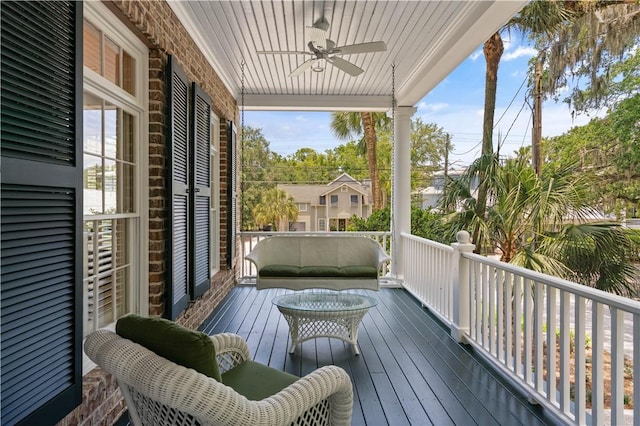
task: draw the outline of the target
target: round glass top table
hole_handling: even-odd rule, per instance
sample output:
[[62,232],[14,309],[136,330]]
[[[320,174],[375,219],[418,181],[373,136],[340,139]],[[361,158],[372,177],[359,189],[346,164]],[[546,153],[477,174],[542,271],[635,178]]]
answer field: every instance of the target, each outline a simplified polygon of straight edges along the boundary
[[344,292],[310,292],[304,291],[277,296],[272,300],[288,322],[292,342],[289,353],[294,353],[295,348],[299,343],[313,338],[322,337],[338,338],[352,345],[355,355],[359,354],[357,343],[358,329],[362,319],[369,309],[377,305],[377,300],[369,296]]

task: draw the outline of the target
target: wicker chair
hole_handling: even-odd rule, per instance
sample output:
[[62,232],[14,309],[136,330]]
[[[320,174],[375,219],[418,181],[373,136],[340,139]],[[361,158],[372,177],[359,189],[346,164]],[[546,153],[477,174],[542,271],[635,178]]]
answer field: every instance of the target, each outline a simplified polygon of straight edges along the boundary
[[[325,366],[299,379],[275,394],[259,401],[250,400],[230,387],[194,370],[176,364],[135,343],[107,330],[99,330],[86,337],[85,352],[99,366],[115,376],[126,402],[133,425],[251,425],[349,425],[351,421],[353,397],[351,381],[347,373],[337,366]],[[221,374],[250,359],[247,343],[240,337],[234,334],[224,333],[209,337],[213,340]]]

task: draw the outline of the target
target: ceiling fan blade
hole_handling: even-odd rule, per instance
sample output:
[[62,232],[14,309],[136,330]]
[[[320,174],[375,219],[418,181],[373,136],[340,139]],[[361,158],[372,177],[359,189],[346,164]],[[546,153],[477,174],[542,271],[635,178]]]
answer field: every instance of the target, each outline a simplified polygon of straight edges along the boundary
[[305,33],[307,42],[313,42],[313,45],[317,48],[319,47],[326,50],[326,44],[327,32],[323,29],[312,27],[307,26]]
[[298,55],[313,55],[313,53],[312,52],[304,51],[258,51],[255,53],[260,54],[279,54]]
[[335,57],[331,58],[328,58],[327,61],[341,70],[349,74],[354,77],[359,75],[364,72],[361,68],[339,57]]
[[289,77],[295,77],[301,74],[307,70],[312,67],[313,61],[316,59],[310,59],[304,62],[290,73]]
[[383,41],[378,41],[376,42],[369,42],[349,45],[337,47],[333,49],[331,53],[344,55],[347,54],[351,54],[366,53],[386,51],[386,43]]

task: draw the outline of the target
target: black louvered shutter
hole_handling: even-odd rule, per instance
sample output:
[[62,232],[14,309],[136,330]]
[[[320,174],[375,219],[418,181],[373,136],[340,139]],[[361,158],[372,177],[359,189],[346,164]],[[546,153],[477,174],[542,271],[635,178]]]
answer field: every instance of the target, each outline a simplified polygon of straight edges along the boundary
[[232,268],[236,252],[236,212],[237,208],[236,197],[237,171],[236,172],[237,142],[237,132],[233,121],[227,121],[227,139],[228,143],[227,150],[227,206],[228,210],[227,225],[227,265]]
[[192,159],[191,188],[194,188],[190,203],[192,229],[191,234],[190,289],[192,299],[199,297],[209,289],[210,259],[210,203],[211,193],[210,158],[211,126],[210,121],[211,99],[197,84],[193,83],[192,97],[191,148]]
[[176,319],[181,312],[185,310],[189,302],[188,285],[188,236],[189,222],[188,218],[189,136],[189,88],[186,74],[172,55],[169,62],[168,80],[169,98],[168,109],[169,117],[168,122],[170,170],[168,186],[171,203],[171,211],[169,227],[171,231],[170,246],[167,269],[168,270],[166,313],[171,320]]
[[3,425],[26,424],[54,424],[80,403],[82,396],[82,125],[82,3],[61,1],[41,2],[21,2],[1,1],[1,48],[0,58],[2,166],[0,245],[1,261],[0,294],[1,330],[0,334],[1,396],[0,408]]

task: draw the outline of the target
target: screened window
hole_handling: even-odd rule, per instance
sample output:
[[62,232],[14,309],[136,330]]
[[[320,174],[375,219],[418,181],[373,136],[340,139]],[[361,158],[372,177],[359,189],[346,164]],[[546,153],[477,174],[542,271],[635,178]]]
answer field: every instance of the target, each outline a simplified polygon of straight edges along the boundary
[[358,206],[358,195],[352,195],[350,196],[351,202],[351,206]]
[[338,195],[331,195],[331,206],[337,206],[338,204]]

